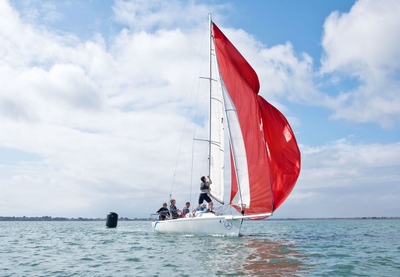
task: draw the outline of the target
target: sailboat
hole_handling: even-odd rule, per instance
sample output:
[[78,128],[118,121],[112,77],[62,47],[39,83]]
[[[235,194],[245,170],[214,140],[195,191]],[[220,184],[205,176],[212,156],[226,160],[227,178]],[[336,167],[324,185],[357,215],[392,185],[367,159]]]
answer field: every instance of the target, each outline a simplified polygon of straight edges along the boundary
[[190,213],[183,218],[167,220],[156,220],[152,222],[152,226],[155,231],[163,233],[172,233],[188,235],[208,235],[239,236],[244,219],[264,219],[269,217],[287,198],[296,184],[300,171],[300,152],[292,129],[283,114],[258,94],[260,86],[257,74],[251,66],[211,19],[209,14],[210,54],[209,58],[210,70],[208,79],[210,90],[209,150],[209,176],[212,181],[210,195],[217,201],[223,203],[224,189],[224,134],[226,129],[229,137],[229,142],[231,169],[231,179],[229,204],[236,212],[232,214],[226,214],[198,212],[194,215]]

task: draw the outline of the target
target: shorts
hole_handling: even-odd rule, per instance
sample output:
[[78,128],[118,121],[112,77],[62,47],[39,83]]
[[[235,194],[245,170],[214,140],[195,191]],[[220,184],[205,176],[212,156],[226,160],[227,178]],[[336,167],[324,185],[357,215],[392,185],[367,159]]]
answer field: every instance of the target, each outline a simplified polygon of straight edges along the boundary
[[207,193],[201,193],[199,197],[199,199],[198,204],[202,204],[205,199],[207,203],[210,203],[211,202],[211,198],[209,197]]

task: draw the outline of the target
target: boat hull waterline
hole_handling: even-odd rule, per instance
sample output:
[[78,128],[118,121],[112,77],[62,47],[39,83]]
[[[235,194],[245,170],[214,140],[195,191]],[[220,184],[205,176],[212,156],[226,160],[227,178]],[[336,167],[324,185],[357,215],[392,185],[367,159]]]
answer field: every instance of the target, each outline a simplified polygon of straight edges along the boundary
[[271,216],[271,213],[244,216],[240,215],[216,215],[212,213],[207,213],[197,212],[195,217],[187,217],[170,220],[156,221],[152,222],[152,226],[155,231],[162,233],[168,233],[186,235],[201,235],[224,236],[232,236],[236,237],[240,235],[240,230],[244,219],[260,219]]
[[211,213],[209,214],[205,214],[200,217],[196,217],[180,218],[171,220],[167,220],[159,221],[152,222],[152,226],[155,231],[162,233],[167,233],[187,235],[200,235],[223,236],[232,236],[236,237],[240,235],[239,234],[243,220],[243,217],[237,218],[231,215],[227,215],[217,216]]

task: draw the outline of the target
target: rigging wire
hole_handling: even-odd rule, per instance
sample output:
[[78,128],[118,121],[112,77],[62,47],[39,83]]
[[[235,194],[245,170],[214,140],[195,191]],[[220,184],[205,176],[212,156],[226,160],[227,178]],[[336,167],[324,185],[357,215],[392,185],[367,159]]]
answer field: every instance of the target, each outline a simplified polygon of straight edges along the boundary
[[[181,139],[179,145],[178,153],[175,165],[171,186],[170,195],[170,199],[171,199],[174,186],[175,182],[176,174],[180,158],[181,151],[182,147],[182,144],[189,116],[190,109],[194,92],[194,88],[196,80],[199,75],[200,69],[199,71],[201,61],[204,60],[204,53],[201,51],[204,47],[204,34],[202,41],[200,45],[199,56],[198,61],[196,65],[195,73],[193,78],[192,87],[186,111],[185,119],[182,132]],[[189,202],[191,202],[192,189],[193,183],[193,175],[194,153],[194,142],[192,142],[192,161],[190,179],[190,198]],[[198,86],[197,87],[197,98],[195,108],[195,113],[193,129],[193,138],[196,131],[197,111],[198,107],[199,90],[199,82],[197,82]]]

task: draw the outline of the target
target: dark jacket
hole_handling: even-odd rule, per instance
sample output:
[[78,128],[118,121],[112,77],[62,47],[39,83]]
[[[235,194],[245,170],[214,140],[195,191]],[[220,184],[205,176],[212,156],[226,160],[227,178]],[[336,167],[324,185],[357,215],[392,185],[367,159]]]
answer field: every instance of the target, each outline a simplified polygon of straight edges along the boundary
[[167,216],[169,217],[170,215],[169,210],[167,208],[163,207],[161,207],[157,212],[158,215],[159,213],[159,220],[165,220]]

